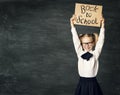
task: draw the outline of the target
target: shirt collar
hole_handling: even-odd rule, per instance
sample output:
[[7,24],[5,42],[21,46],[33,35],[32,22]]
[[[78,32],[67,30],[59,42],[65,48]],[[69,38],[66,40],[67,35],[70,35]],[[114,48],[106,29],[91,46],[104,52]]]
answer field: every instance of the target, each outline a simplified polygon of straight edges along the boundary
[[94,50],[86,51],[86,50],[82,52],[86,53],[84,52],[88,52],[92,53],[93,51]]

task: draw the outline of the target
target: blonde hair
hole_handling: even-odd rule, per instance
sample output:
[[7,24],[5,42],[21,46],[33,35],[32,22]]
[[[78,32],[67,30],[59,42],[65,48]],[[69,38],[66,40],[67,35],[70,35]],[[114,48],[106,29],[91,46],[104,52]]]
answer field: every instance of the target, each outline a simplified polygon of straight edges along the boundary
[[82,43],[81,39],[86,36],[91,37],[92,37],[94,43],[96,46],[96,44],[98,40],[98,34],[97,33],[94,33],[90,34],[79,34],[79,38]]

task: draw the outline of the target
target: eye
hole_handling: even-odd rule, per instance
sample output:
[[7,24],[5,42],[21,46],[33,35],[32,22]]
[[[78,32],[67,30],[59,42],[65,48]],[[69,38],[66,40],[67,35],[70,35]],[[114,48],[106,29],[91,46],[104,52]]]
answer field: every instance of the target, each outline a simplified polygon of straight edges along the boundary
[[85,45],[89,45],[93,44],[93,41],[89,42],[83,42],[81,43]]

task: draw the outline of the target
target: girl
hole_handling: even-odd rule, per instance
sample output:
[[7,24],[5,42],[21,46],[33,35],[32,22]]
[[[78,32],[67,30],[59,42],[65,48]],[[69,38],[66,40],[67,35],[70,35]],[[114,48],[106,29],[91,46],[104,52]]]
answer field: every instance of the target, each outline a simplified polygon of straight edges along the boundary
[[80,35],[79,37],[76,31],[76,29],[74,25],[75,19],[76,18],[75,15],[73,15],[70,20],[71,30],[73,41],[76,53],[77,53],[78,61],[78,70],[80,77],[79,82],[76,89],[75,94],[76,95],[103,95],[103,94],[99,85],[97,81],[96,77],[98,70],[99,64],[98,60],[103,46],[104,40],[104,30],[105,32],[104,24],[104,20],[102,17],[101,23],[101,27],[99,37],[94,33],[95,34],[80,34]]

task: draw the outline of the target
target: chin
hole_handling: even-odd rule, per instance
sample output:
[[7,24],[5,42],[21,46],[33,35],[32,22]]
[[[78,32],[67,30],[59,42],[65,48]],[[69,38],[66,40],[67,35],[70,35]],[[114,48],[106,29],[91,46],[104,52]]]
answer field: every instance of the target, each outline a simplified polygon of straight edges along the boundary
[[86,49],[84,48],[83,50],[88,52],[92,50],[91,48]]
[[88,52],[92,50],[90,49],[86,49],[87,50],[84,50]]

